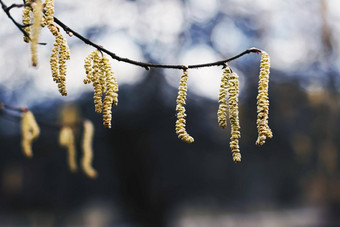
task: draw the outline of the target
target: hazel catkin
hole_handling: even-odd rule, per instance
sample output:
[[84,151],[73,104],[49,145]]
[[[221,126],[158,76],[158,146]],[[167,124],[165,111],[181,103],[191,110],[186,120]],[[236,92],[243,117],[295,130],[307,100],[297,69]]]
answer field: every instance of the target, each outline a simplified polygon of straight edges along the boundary
[[223,128],[226,128],[227,124],[227,114],[228,110],[227,93],[228,79],[231,73],[231,70],[229,66],[226,66],[223,72],[220,85],[219,96],[218,98],[219,106],[217,114],[219,126]]
[[33,156],[32,147],[32,142],[39,136],[40,132],[39,126],[38,125],[32,112],[30,111],[25,111],[23,114],[21,121],[22,142],[22,148],[24,153],[26,157],[31,157]]
[[230,146],[232,153],[234,162],[240,162],[241,160],[241,156],[239,148],[239,138],[241,137],[240,133],[239,116],[238,98],[239,92],[239,84],[238,75],[234,72],[229,75],[228,82],[228,87],[227,85],[228,93],[229,113],[229,117],[231,128],[231,137]]
[[60,130],[59,139],[59,144],[67,149],[67,155],[68,165],[71,172],[73,172],[77,171],[76,156],[75,140],[73,131],[70,126],[65,126]]
[[65,39],[60,31],[60,29],[55,25],[54,20],[54,4],[53,0],[46,0],[45,5],[45,21],[49,30],[55,38],[55,40],[50,59],[50,62],[53,80],[57,83],[59,92],[63,96],[67,96],[66,83],[66,78],[67,66],[66,64],[67,60],[70,60],[70,50]]
[[[22,22],[24,26],[23,29],[26,33],[28,36],[25,35],[23,38],[26,43],[30,42],[31,28],[31,15],[30,17],[31,7],[29,6],[24,6],[22,18]],[[26,4],[28,4],[32,1],[30,0],[25,0],[24,3]]]
[[[108,58],[102,54],[102,57],[99,56],[99,51],[95,50],[89,55],[85,58],[84,62],[84,66],[86,74],[86,78],[84,80],[84,84],[92,83],[94,88],[94,97],[95,111],[98,113],[103,113],[103,125],[108,128],[111,128],[112,110],[112,105],[118,106],[118,86],[117,81],[112,71],[110,63]],[[104,101],[102,98],[104,94]]]
[[103,123],[105,127],[110,128],[111,128],[112,110],[112,105],[118,106],[118,85],[115,77],[113,71],[112,73],[110,62],[109,64],[109,59],[103,56],[102,60],[103,64],[103,69],[105,73],[106,89],[105,96],[103,104]]
[[91,121],[87,120],[85,120],[83,124],[83,136],[82,143],[83,155],[81,163],[82,168],[84,172],[88,177],[92,178],[96,178],[98,174],[97,175],[97,171],[92,167],[93,154],[92,143],[94,132],[94,127]]
[[43,5],[41,0],[37,0],[32,3],[31,4],[31,5],[33,9],[33,18],[32,31],[31,48],[32,60],[32,64],[33,66],[37,66],[38,62],[37,50],[38,44],[39,35],[42,21],[43,15]]
[[259,80],[258,90],[257,103],[257,119],[258,137],[256,143],[256,144],[260,146],[264,144],[266,139],[268,138],[272,138],[272,134],[271,130],[268,125],[269,106],[268,89],[269,80],[270,64],[270,59],[268,54],[264,51],[262,51],[261,54],[261,60]]
[[177,99],[176,101],[177,105],[176,106],[177,115],[176,128],[176,132],[178,136],[178,138],[185,142],[190,143],[194,142],[194,138],[189,135],[186,130],[186,123],[185,116],[186,118],[185,110],[186,112],[184,105],[185,107],[186,102],[188,73],[187,70],[184,70],[180,80],[180,82]]

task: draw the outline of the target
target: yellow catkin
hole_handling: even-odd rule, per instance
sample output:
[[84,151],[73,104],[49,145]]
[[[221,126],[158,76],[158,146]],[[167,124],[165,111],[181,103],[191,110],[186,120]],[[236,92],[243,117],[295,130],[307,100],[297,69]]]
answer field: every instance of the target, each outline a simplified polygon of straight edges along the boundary
[[64,126],[60,131],[59,138],[59,144],[67,149],[67,155],[68,165],[71,172],[73,172],[77,171],[76,156],[75,140],[73,130],[69,127],[68,126]]
[[266,139],[268,138],[272,138],[272,134],[271,130],[268,125],[269,104],[268,91],[269,78],[270,66],[270,60],[269,56],[266,52],[262,51],[261,54],[261,60],[259,80],[258,90],[257,103],[257,119],[258,137],[256,143],[256,144],[260,146],[264,144]]
[[94,97],[93,95],[95,107],[95,112],[100,113],[102,113],[103,106],[102,99],[103,92],[102,91],[102,87],[100,81],[100,61],[101,61],[97,50],[96,49],[96,54],[94,55],[93,64],[93,78],[92,78],[94,90]]
[[60,45],[59,44],[58,42],[55,42],[52,51],[50,59],[50,63],[52,74],[53,81],[59,83],[59,68],[58,66],[59,58],[58,54]]
[[45,5],[45,17],[46,23],[49,29],[54,36],[57,36],[59,31],[58,30],[54,23],[54,4],[53,0],[46,0]]
[[66,86],[66,73],[67,69],[66,62],[68,60],[70,60],[70,51],[66,41],[61,35],[60,33],[58,36],[58,40],[60,40],[59,61],[59,83],[58,85],[59,91],[61,94],[61,95],[65,96],[67,95]]
[[65,96],[67,95],[66,84],[66,72],[67,70],[66,61],[70,59],[70,51],[67,45],[66,41],[61,34],[62,33],[58,33],[52,51],[50,59],[50,63],[53,81],[57,83],[59,91],[61,95]]
[[186,130],[186,123],[185,116],[186,118],[185,110],[186,112],[184,105],[185,107],[186,102],[188,73],[187,70],[184,70],[183,74],[181,77],[180,82],[177,99],[176,101],[177,105],[176,107],[177,115],[176,128],[176,132],[178,136],[181,140],[185,142],[190,143],[194,142],[194,138],[189,135]]
[[[98,113],[103,113],[103,125],[108,128],[111,128],[112,110],[112,105],[118,106],[118,86],[116,78],[113,73],[111,67],[109,60],[103,53],[101,58],[99,55],[99,51],[95,50],[89,55],[85,58],[84,62],[84,66],[86,74],[86,78],[84,79],[84,83],[87,84],[92,83],[94,88],[94,97],[95,111]],[[104,102],[102,98],[103,95],[105,95]]]
[[92,53],[85,58],[84,62],[84,66],[86,73],[86,77],[83,82],[85,83],[83,84],[88,84],[92,82],[93,80],[94,75],[93,74],[93,70],[92,63],[94,59],[95,54],[96,56],[96,51],[93,51]]
[[239,111],[238,102],[239,88],[239,84],[238,75],[234,72],[229,75],[228,82],[228,87],[227,85],[228,93],[229,113],[229,117],[231,128],[231,137],[230,146],[232,153],[234,162],[240,162],[241,160],[241,156],[239,148],[240,129],[239,120]]
[[83,130],[83,138],[82,142],[83,156],[81,163],[82,168],[84,172],[88,177],[92,178],[96,178],[98,174],[97,175],[97,171],[92,167],[93,154],[92,143],[94,132],[94,127],[91,121],[87,120],[85,120],[83,124],[84,129]]
[[22,146],[24,154],[28,157],[32,157],[33,156],[32,147],[32,142],[39,136],[40,132],[39,126],[38,125],[32,112],[28,111],[26,111],[25,113],[24,111],[21,121],[22,141]]
[[[30,42],[31,28],[30,23],[31,25],[31,15],[30,17],[31,7],[29,6],[25,6],[23,10],[23,14],[22,19],[23,25],[25,25],[25,27],[23,27],[23,29],[27,34],[30,37],[24,36],[23,38],[26,43]],[[28,4],[32,1],[28,0],[25,0],[24,3],[26,4]]]
[[106,90],[106,74],[104,65],[104,61],[103,60],[104,56],[103,55],[101,59],[100,57],[99,66],[99,75],[98,73],[99,83],[102,90],[102,94],[104,94]]
[[220,85],[219,96],[218,98],[219,106],[217,114],[219,126],[223,128],[226,128],[227,124],[227,116],[228,108],[227,95],[228,77],[230,76],[231,70],[228,65],[226,67],[223,72]]
[[48,28],[52,34],[55,37],[55,41],[50,60],[52,74],[53,80],[57,83],[59,92],[63,96],[67,96],[66,83],[66,76],[67,68],[66,61],[70,59],[70,50],[65,39],[59,29],[54,23],[54,4],[53,0],[46,0],[45,5],[45,20]]
[[118,85],[115,77],[113,71],[112,73],[111,66],[109,60],[109,59],[104,56],[103,57],[102,59],[104,67],[103,70],[105,71],[106,79],[105,77],[106,83],[106,89],[104,101],[103,106],[103,123],[105,127],[110,128],[111,128],[112,110],[112,105],[118,106]]
[[32,60],[32,64],[33,66],[37,66],[38,62],[37,51],[39,36],[40,32],[43,13],[43,8],[42,1],[40,0],[36,0],[31,5],[33,9],[33,20],[32,31],[31,48]]

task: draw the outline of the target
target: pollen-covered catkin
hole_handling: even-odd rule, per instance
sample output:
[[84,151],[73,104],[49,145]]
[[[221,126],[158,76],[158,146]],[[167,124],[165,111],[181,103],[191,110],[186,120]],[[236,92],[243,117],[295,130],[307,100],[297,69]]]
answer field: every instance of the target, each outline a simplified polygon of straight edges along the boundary
[[226,66],[223,72],[220,85],[219,96],[218,100],[219,104],[218,112],[217,113],[219,126],[223,128],[226,128],[227,124],[227,114],[228,110],[227,93],[228,79],[231,73],[231,68],[230,70],[229,66]]
[[59,31],[57,27],[55,26],[54,21],[54,4],[53,0],[46,0],[45,5],[45,17],[46,23],[49,29],[53,35],[53,36],[57,36]]
[[67,95],[66,84],[66,72],[67,70],[66,61],[70,59],[70,51],[68,46],[67,45],[66,41],[61,34],[60,32],[56,37],[56,39],[52,51],[50,59],[50,63],[53,80],[57,83],[59,91],[61,95],[65,96]]
[[93,51],[92,53],[85,58],[84,62],[84,66],[86,73],[86,77],[83,82],[85,83],[83,84],[88,84],[92,82],[93,82],[93,77],[94,77],[93,73],[92,62],[94,59],[95,54],[96,56],[96,51]]
[[180,82],[177,99],[176,101],[177,105],[176,107],[177,115],[176,128],[176,132],[178,136],[181,140],[185,142],[190,143],[194,142],[194,138],[189,135],[186,130],[186,123],[185,116],[186,118],[185,110],[186,112],[184,105],[185,107],[186,102],[188,73],[185,69],[181,77]]
[[93,155],[92,142],[93,137],[94,133],[94,127],[91,121],[87,120],[85,120],[83,124],[83,138],[82,142],[83,156],[81,163],[82,168],[84,172],[88,177],[93,178],[97,177],[97,172],[92,166]]
[[54,24],[54,4],[53,0],[46,0],[45,7],[45,20],[48,28],[52,34],[55,38],[55,41],[50,60],[52,74],[53,80],[57,83],[59,91],[62,96],[67,96],[66,83],[66,76],[67,68],[66,61],[70,59],[70,50],[67,44],[66,40],[62,35],[59,28]]
[[67,155],[68,165],[71,172],[73,172],[77,171],[76,156],[75,140],[73,131],[70,127],[66,126],[63,126],[61,130],[59,136],[59,144],[67,149]]
[[[27,34],[30,37],[24,36],[23,38],[26,43],[30,42],[31,28],[30,23],[31,25],[31,15],[30,17],[31,7],[29,6],[25,6],[23,10],[22,22],[25,27],[23,27],[23,29]],[[24,3],[26,4],[28,4],[32,1],[30,0],[25,0]]]
[[268,125],[269,104],[268,91],[269,80],[270,64],[270,60],[269,56],[266,52],[262,51],[261,54],[261,60],[259,80],[258,90],[257,103],[257,119],[258,137],[256,143],[258,145],[262,145],[264,144],[266,139],[268,138],[272,138],[272,134],[271,130]]
[[25,156],[30,157],[34,156],[33,155],[32,148],[32,142],[39,136],[40,132],[39,126],[38,125],[32,112],[28,111],[26,111],[25,113],[24,111],[21,121],[22,143],[23,153],[24,151]]
[[[85,70],[86,74],[86,78],[84,79],[84,83],[87,84],[92,83],[94,90],[94,97],[95,111],[98,113],[103,113],[103,125],[108,128],[111,128],[112,110],[112,105],[118,106],[118,86],[116,78],[113,73],[111,67],[109,60],[103,53],[101,58],[99,55],[99,51],[95,50],[89,55],[85,58],[84,65]],[[103,95],[105,95],[104,102],[102,98]]]
[[102,91],[102,86],[100,82],[100,63],[101,59],[100,58],[97,50],[96,49],[96,54],[94,55],[93,64],[93,77],[92,82],[93,80],[94,93],[94,97],[93,95],[95,107],[95,112],[100,113],[102,113],[103,106],[102,99],[103,92]]
[[33,20],[32,31],[31,48],[32,60],[32,64],[33,66],[37,66],[38,62],[37,51],[39,35],[41,27],[41,25],[43,14],[43,5],[41,0],[37,0],[32,3],[31,4],[31,5],[33,9]]
[[238,76],[235,72],[231,73],[228,79],[228,93],[229,113],[229,117],[231,128],[231,137],[230,146],[232,153],[234,162],[240,162],[241,160],[241,156],[239,148],[240,129],[239,120],[239,110],[238,103],[239,87],[239,83]]
[[59,59],[58,53],[60,46],[58,42],[55,42],[53,47],[50,59],[50,63],[52,74],[53,81],[56,81],[54,82],[59,83],[59,69],[58,65]]
[[60,42],[59,57],[59,63],[58,61],[59,67],[59,85],[58,83],[59,92],[64,96],[68,95],[67,94],[66,87],[66,73],[67,69],[66,62],[68,60],[70,60],[70,51],[66,41],[67,40],[63,38],[61,34],[60,33],[57,37],[59,44]]
[[110,128],[111,128],[112,110],[112,105],[118,106],[118,85],[115,77],[113,71],[112,73],[110,62],[109,64],[109,59],[104,56],[103,55],[102,61],[104,66],[103,70],[105,71],[106,89],[104,101],[103,106],[103,123],[105,127]]

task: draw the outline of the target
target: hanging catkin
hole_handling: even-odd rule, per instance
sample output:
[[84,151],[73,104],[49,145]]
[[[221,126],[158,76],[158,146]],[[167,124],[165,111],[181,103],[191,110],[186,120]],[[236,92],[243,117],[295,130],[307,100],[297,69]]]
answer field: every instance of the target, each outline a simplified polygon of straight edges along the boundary
[[187,70],[184,70],[180,80],[180,82],[177,99],[176,101],[177,103],[176,109],[177,113],[176,130],[176,132],[178,136],[181,140],[185,142],[190,143],[194,142],[194,138],[189,135],[186,130],[186,122],[185,118],[186,116],[185,111],[185,106],[186,102],[188,73]]
[[223,128],[226,128],[227,124],[227,116],[228,108],[227,95],[228,91],[227,89],[228,83],[228,79],[231,73],[231,70],[229,66],[226,66],[223,72],[220,85],[219,96],[218,98],[219,106],[217,114],[219,126]]
[[26,157],[31,157],[33,156],[32,147],[32,142],[39,136],[40,132],[39,126],[38,125],[32,112],[26,110],[23,114],[21,121],[22,142],[22,148],[24,153]]
[[[103,113],[103,125],[108,128],[111,128],[112,112],[112,105],[118,106],[118,84],[113,72],[108,58],[103,54],[101,58],[98,50],[96,50],[86,57],[84,61],[84,65],[86,76],[83,83],[87,84],[92,83],[94,90],[94,97],[95,111],[98,113]],[[103,95],[105,96],[103,101]]]
[[87,120],[85,120],[83,124],[83,138],[82,142],[83,156],[81,163],[82,168],[84,172],[88,177],[93,178],[97,177],[97,172],[92,166],[93,154],[92,143],[94,132],[94,127],[91,121]]
[[76,156],[75,140],[73,130],[69,127],[68,126],[64,126],[60,131],[59,138],[59,144],[67,149],[67,155],[68,165],[71,172],[73,172],[77,171]]
[[271,130],[268,125],[269,106],[268,89],[269,79],[270,65],[270,61],[269,56],[266,52],[262,51],[261,54],[261,60],[259,80],[258,90],[257,103],[257,119],[258,137],[256,143],[258,145],[262,145],[264,144],[266,139],[268,138],[272,138],[272,134]]
[[228,79],[228,93],[229,113],[229,117],[231,128],[231,137],[230,146],[232,153],[234,162],[240,162],[241,160],[241,156],[239,148],[240,129],[239,120],[239,110],[238,103],[239,87],[239,83],[238,76],[235,72],[231,73]]

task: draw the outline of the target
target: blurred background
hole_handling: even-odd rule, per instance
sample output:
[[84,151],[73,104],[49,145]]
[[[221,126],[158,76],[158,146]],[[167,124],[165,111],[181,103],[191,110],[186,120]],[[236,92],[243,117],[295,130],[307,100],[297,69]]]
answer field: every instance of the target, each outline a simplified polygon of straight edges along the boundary
[[[30,47],[24,42],[21,34],[4,12],[0,10],[0,102],[19,107],[29,107],[41,124],[41,135],[33,145],[34,159],[25,158],[21,149],[20,115],[0,109],[0,225],[43,226],[121,226],[125,227],[154,226],[184,227],[261,226],[339,226],[340,200],[339,156],[340,142],[340,37],[340,2],[336,0],[286,0],[127,0],[75,1],[55,0],[55,16],[76,31],[120,56],[147,62],[173,64],[197,64],[226,59],[254,46],[268,52],[271,57],[271,68],[269,92],[270,102],[269,124],[275,136],[260,147],[254,145],[257,137],[256,118],[256,102],[260,55],[250,54],[231,62],[230,66],[240,75],[240,114],[242,163],[233,164],[229,144],[230,131],[219,128],[217,123],[218,91],[222,68],[214,67],[189,71],[187,110],[187,130],[195,139],[194,144],[186,144],[178,139],[175,130],[177,92],[181,70],[147,70],[131,65],[110,60],[119,84],[119,106],[113,109],[112,130],[102,127],[102,117],[94,112],[92,86],[82,84],[85,77],[83,61],[94,49],[74,37],[66,37],[72,53],[68,66],[67,83],[68,97],[61,97],[51,76],[49,58],[54,39],[45,28],[39,40],[48,44],[39,48],[39,67],[31,67]],[[58,129],[49,126],[60,123],[60,113],[65,105],[77,108],[80,119],[90,119],[95,125],[93,165],[100,175],[95,179],[89,179],[80,171],[72,174],[68,169],[65,149],[58,145]],[[14,9],[10,13],[21,22],[21,9]],[[78,164],[81,156],[79,131],[76,135],[77,140]],[[22,2],[6,0],[6,4]]]

